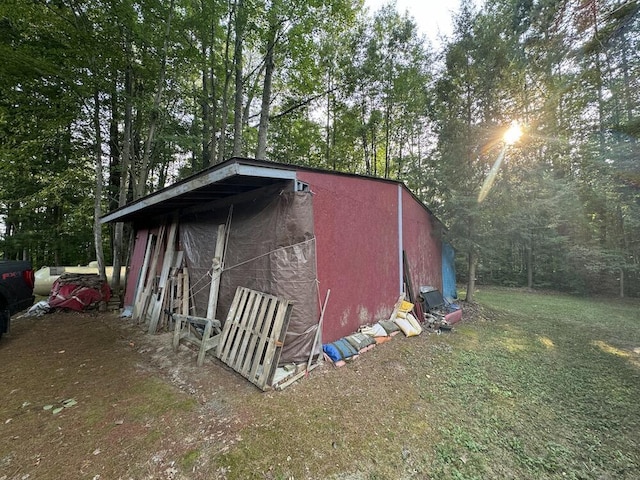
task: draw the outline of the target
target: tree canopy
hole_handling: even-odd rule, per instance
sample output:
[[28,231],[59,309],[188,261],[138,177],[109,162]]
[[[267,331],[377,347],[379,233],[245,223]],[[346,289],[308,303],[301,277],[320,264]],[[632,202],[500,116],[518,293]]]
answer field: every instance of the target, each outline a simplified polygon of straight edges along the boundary
[[[406,183],[447,225],[447,238],[457,250],[459,278],[468,281],[468,294],[472,297],[474,281],[572,292],[640,295],[640,2],[636,0],[488,0],[482,5],[463,0],[455,14],[453,33],[435,46],[421,35],[415,20],[391,3],[372,13],[358,0],[138,0],[32,1],[5,0],[0,5],[0,144],[0,250],[4,258],[30,258],[36,266],[87,263],[103,246],[107,262],[121,263],[126,249],[127,230],[121,225],[91,228],[97,216],[235,155],[397,179]],[[502,132],[515,121],[523,125],[524,136],[514,145],[505,144]],[[492,175],[491,189],[478,196],[487,176]]]

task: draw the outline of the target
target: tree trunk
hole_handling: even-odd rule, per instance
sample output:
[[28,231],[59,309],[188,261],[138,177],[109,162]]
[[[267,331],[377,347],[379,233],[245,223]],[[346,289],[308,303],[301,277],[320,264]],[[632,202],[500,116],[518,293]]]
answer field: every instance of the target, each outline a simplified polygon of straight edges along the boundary
[[475,281],[477,261],[477,256],[476,252],[472,248],[468,255],[468,276],[466,298],[466,302],[473,302],[473,299],[475,291]]
[[[327,73],[327,102],[326,125],[325,137],[326,143],[325,162],[327,166],[330,164],[331,158],[331,137],[330,133],[331,129],[331,93],[330,93],[332,86],[332,73],[330,67]],[[336,168],[335,161],[334,159],[333,167],[334,171]]]
[[229,66],[229,59],[230,43],[232,27],[232,21],[233,9],[230,9],[227,25],[227,30],[225,44],[225,79],[222,94],[222,99],[219,134],[218,141],[218,150],[217,163],[221,163],[225,159],[226,149],[227,122],[229,99],[229,86],[231,78],[231,70]]
[[389,153],[390,145],[390,128],[391,106],[391,99],[389,98],[390,94],[389,93],[385,101],[385,127],[384,125],[385,133],[385,155],[384,178],[389,178],[389,165],[390,151]]
[[401,137],[400,142],[398,155],[397,176],[397,180],[400,180],[402,176],[403,152],[403,147],[405,143]]
[[361,135],[363,148],[363,152],[365,161],[365,172],[367,175],[371,175],[371,163],[369,151],[368,147],[367,130],[364,125],[365,125],[365,121],[366,107],[363,99],[361,106],[362,120],[362,131]]
[[[120,162],[120,169],[118,201],[118,207],[122,207],[126,204],[129,187],[129,176],[131,160],[132,130],[132,101],[133,89],[132,68],[129,63],[125,71],[124,125],[123,140],[123,145]],[[123,262],[124,240],[124,222],[117,222],[114,228],[113,251],[113,270],[111,284],[111,288],[115,295],[120,295],[120,284],[121,280],[120,273]],[[127,51],[129,51],[129,45],[127,45]]]
[[619,289],[619,294],[620,298],[624,298],[624,269],[622,268],[620,268],[620,272]]
[[527,260],[527,288],[532,291],[533,288],[533,260],[532,243],[530,239],[526,248]]
[[[265,55],[265,59],[259,63],[259,67],[255,68],[244,77],[243,83],[244,85],[243,90],[245,95],[242,119],[242,125],[247,126],[251,118],[258,116],[260,116],[260,113],[251,115],[251,105],[261,83],[264,88],[264,83],[263,74],[265,70],[266,62],[266,53]],[[250,86],[247,86],[251,77],[253,77],[253,80]],[[273,118],[269,115],[269,121]]]
[[[206,148],[206,154],[203,150],[203,169],[214,163],[216,154],[216,132],[217,126],[216,122],[217,108],[217,86],[216,77],[214,69],[216,44],[216,26],[218,20],[216,16],[217,11],[215,2],[210,2],[211,8],[211,13],[209,17],[208,31],[202,35],[205,39],[208,33],[207,49],[203,45],[203,60],[205,63],[203,66],[203,87],[208,81],[210,90],[203,88],[203,100],[207,106],[207,127],[204,127],[205,120],[203,117],[203,148]],[[201,2],[202,11],[204,12],[205,6],[208,2],[203,0]]]
[[[208,144],[209,148],[209,152],[208,156],[209,162],[205,167],[214,163],[215,162],[217,141],[216,140],[218,107],[217,98],[217,83],[213,68],[209,69],[211,90],[210,100],[211,108],[209,118],[210,116],[209,140]],[[213,62],[213,55],[210,56]]]
[[245,10],[243,4],[243,0],[236,0],[235,38],[234,62],[235,74],[235,91],[234,114],[234,135],[232,156],[236,157],[242,155],[242,116],[243,94],[243,42],[245,18]]
[[155,139],[155,131],[157,127],[160,105],[164,88],[168,50],[169,37],[171,30],[171,24],[174,8],[175,0],[171,0],[166,25],[163,46],[160,71],[154,99],[147,137],[145,141],[145,146],[139,177],[137,184],[137,190],[134,194],[136,199],[142,197],[145,193],[151,155],[152,146]]
[[267,45],[267,50],[265,60],[265,72],[259,125],[258,134],[258,141],[256,151],[256,159],[266,159],[267,140],[272,86],[272,80],[274,68],[274,52],[277,35],[277,25],[272,25]]
[[629,57],[629,45],[628,45],[626,33],[622,30],[620,39],[621,43],[622,64],[623,76],[623,85],[625,105],[624,109],[625,111],[625,116],[624,123],[630,123],[633,119],[633,105],[634,105],[631,92],[632,88],[630,87],[632,82],[630,76],[630,69],[628,55]]
[[373,176],[377,176],[377,160],[376,137],[376,128],[375,123],[373,126],[372,124],[371,143],[372,160],[373,168]]
[[94,110],[93,125],[95,132],[95,175],[96,179],[94,197],[94,239],[96,258],[98,265],[98,274],[103,281],[106,281],[106,277],[104,261],[104,255],[102,241],[102,233],[100,220],[101,214],[101,206],[103,183],[102,150],[102,140],[100,126],[100,94],[96,86],[94,93]]
[[110,101],[111,111],[111,116],[109,124],[109,146],[110,158],[109,181],[108,202],[109,210],[113,210],[118,207],[117,200],[117,193],[120,182],[120,177],[122,173],[120,162],[119,137],[118,123],[119,125],[118,106],[117,79],[117,73],[114,72],[113,84]]
[[[209,68],[207,65],[203,65],[201,76],[202,80],[201,105],[202,124],[201,139],[201,151],[202,159],[200,168],[204,168],[211,163],[210,152],[210,147],[209,143],[211,139],[210,132],[211,121],[210,116],[210,108],[209,101],[210,97],[208,89],[209,73]],[[202,47],[202,54],[206,64],[207,54],[207,50],[205,44]]]

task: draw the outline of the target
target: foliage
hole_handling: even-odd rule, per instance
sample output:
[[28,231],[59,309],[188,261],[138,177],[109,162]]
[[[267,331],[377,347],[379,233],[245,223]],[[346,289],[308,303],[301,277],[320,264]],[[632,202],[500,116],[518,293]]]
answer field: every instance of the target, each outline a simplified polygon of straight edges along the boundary
[[[475,281],[580,292],[640,295],[640,174],[638,169],[640,97],[640,6],[638,1],[542,1],[488,0],[483,6],[464,0],[454,15],[454,31],[436,50],[420,35],[415,20],[391,3],[370,13],[359,0],[268,1],[260,0],[155,0],[6,2],[0,6],[0,48],[4,61],[0,76],[0,216],[4,225],[0,247],[3,257],[30,257],[36,265],[86,262],[91,256],[92,197],[97,179],[105,183],[101,209],[105,212],[228,158],[232,153],[283,162],[397,179],[406,183],[447,224],[449,240],[457,248],[460,277]],[[517,119],[527,132],[519,144],[505,147],[500,139],[505,127]],[[119,228],[105,227],[105,248],[120,257],[125,236]],[[479,190],[497,159],[502,161],[486,199],[478,203]],[[104,164],[104,179],[94,178],[95,158]]]
[[[637,118],[640,99],[627,89],[636,81],[628,76],[638,65],[637,50],[628,50],[638,44],[638,4],[619,7],[613,3],[526,3],[494,0],[477,14],[463,9],[458,21],[456,37],[445,47],[446,69],[438,84],[440,112],[436,116],[442,173],[454,180],[442,186],[440,214],[448,220],[453,243],[469,259],[478,259],[477,279],[482,282],[550,288],[579,293],[637,294],[638,251],[637,247],[638,187],[631,182],[620,182],[621,178],[638,169],[630,164],[628,155],[638,155],[638,137],[621,133],[621,124]],[[493,143],[492,129],[515,118],[526,125],[526,135],[520,144],[504,149],[505,159],[493,188],[483,205],[476,202],[477,192],[492,162],[500,155]],[[465,276],[466,265],[460,265]]]

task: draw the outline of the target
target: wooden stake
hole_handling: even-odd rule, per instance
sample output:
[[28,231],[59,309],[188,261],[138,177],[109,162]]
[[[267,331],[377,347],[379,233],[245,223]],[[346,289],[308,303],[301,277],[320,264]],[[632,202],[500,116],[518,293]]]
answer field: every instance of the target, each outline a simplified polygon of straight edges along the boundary
[[313,355],[319,338],[322,327],[323,320],[327,304],[330,294],[330,290],[328,288],[324,303],[322,307],[321,313],[316,333],[314,339],[313,345],[308,359],[306,372],[308,373],[310,369],[311,364]]

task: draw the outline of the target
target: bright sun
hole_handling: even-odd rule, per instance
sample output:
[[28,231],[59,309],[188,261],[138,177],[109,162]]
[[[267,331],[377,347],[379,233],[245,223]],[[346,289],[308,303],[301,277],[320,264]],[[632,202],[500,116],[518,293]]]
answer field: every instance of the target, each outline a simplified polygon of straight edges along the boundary
[[504,134],[503,137],[504,141],[507,145],[511,145],[517,142],[521,137],[523,133],[520,125],[515,121]]

